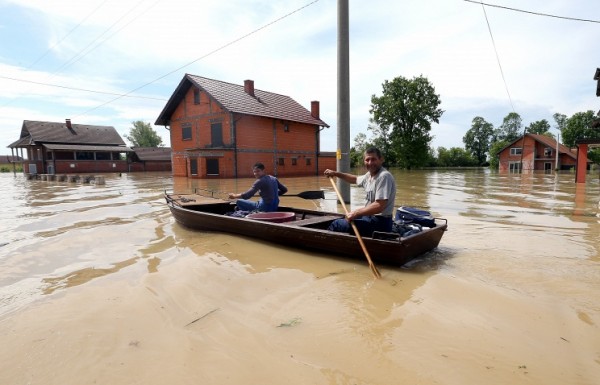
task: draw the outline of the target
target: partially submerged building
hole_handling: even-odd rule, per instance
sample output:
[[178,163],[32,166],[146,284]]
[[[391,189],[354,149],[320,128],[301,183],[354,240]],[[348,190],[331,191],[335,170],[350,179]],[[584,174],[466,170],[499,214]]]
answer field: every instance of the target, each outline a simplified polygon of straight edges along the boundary
[[252,165],[257,162],[264,163],[269,173],[279,176],[298,176],[319,175],[326,168],[335,168],[335,155],[331,153],[324,154],[320,152],[320,131],[328,126],[320,117],[320,106],[318,101],[312,101],[310,111],[288,96],[256,89],[253,80],[245,80],[243,86],[189,74],[185,74],[154,124],[166,127],[170,132],[173,175],[195,178],[223,178],[252,177]]
[[8,147],[15,151],[20,152],[22,157],[26,156],[27,160],[23,162],[24,172],[28,174],[69,174],[113,172],[128,172],[128,166],[125,154],[134,151],[127,146],[114,127],[80,124],[73,124],[69,118],[65,122],[23,121],[20,138]]

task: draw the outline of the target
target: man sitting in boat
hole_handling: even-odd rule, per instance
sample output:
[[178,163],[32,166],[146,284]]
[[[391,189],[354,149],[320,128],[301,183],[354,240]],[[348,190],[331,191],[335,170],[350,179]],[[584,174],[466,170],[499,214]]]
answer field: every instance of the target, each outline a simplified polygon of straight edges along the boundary
[[[257,162],[253,167],[253,173],[256,178],[256,180],[248,191],[239,194],[233,193],[228,194],[230,199],[238,199],[236,203],[238,210],[251,212],[254,211],[268,212],[277,211],[279,203],[279,195],[285,194],[288,190],[277,178],[266,173],[264,164]],[[258,192],[261,198],[257,201],[248,200],[253,196]]]
[[365,206],[349,212],[345,218],[335,220],[329,227],[330,231],[354,233],[350,222],[354,222],[361,236],[371,237],[374,231],[391,232],[393,223],[393,214],[395,202],[396,186],[394,178],[391,173],[382,166],[384,159],[379,149],[372,147],[366,150],[364,154],[364,163],[368,171],[365,175],[359,176],[327,169],[324,174],[328,177],[335,176],[349,183],[355,184],[366,189]]

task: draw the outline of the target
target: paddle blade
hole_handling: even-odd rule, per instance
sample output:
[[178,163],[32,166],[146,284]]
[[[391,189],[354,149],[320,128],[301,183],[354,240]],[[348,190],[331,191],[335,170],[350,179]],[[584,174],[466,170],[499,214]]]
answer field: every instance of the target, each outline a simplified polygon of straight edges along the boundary
[[281,195],[280,197],[292,196],[296,196],[301,198],[304,199],[323,199],[325,198],[324,191],[322,190],[318,190],[316,191],[305,191],[297,194]]

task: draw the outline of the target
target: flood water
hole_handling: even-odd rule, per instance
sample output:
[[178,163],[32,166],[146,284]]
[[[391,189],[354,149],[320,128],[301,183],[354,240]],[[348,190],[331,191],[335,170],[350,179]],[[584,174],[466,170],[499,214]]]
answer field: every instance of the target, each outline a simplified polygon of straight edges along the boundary
[[[223,198],[222,192],[244,192],[253,180],[188,180],[163,173],[107,175],[105,185],[26,180],[22,175],[0,174],[0,187],[5,196],[0,215],[0,384],[374,384],[574,384],[591,385],[600,383],[600,191],[598,175],[588,175],[587,184],[575,185],[573,174],[523,175],[474,170],[456,171],[393,171],[398,187],[396,204],[420,207],[448,220],[449,228],[437,249],[401,268],[378,265],[383,279],[374,279],[366,261],[347,260],[230,235],[187,230],[174,222],[162,196],[164,190],[183,192],[196,188]],[[328,179],[322,177],[281,179],[291,193],[324,188],[327,199],[316,201],[282,197],[283,204],[341,212]],[[352,205],[361,204],[362,191],[351,189]]]

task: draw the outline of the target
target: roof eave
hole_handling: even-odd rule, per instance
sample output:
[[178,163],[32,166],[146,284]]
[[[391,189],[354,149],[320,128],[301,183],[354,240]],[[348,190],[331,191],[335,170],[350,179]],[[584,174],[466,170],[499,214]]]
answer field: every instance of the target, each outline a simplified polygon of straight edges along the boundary
[[154,124],[157,125],[168,126],[172,113],[179,104],[191,86],[193,82],[189,78],[187,73],[182,79],[176,89],[171,96],[157,119]]

